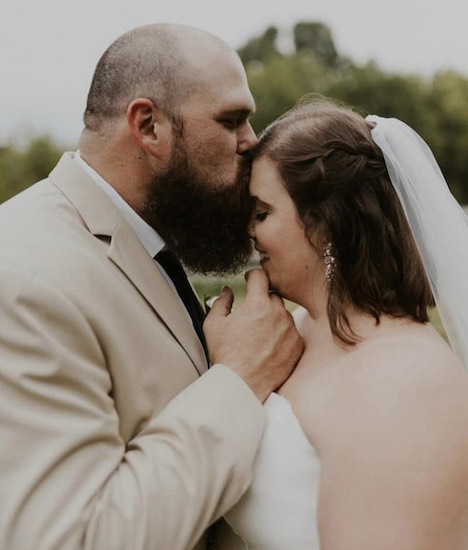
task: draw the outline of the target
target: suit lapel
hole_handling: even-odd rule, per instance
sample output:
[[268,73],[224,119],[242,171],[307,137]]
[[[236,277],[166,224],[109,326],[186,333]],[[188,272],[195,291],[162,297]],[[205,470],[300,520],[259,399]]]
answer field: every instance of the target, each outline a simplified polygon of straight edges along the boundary
[[142,296],[151,306],[189,356],[197,371],[201,374],[207,369],[206,360],[202,346],[194,330],[189,317],[179,299],[136,236],[108,197],[77,164],[70,153],[66,153],[50,175],[50,179],[77,209],[90,232],[97,237],[107,237],[111,239],[107,257],[119,268],[138,290]]
[[179,299],[162,274],[126,222],[122,219],[121,223],[117,227],[113,235],[108,253],[109,258],[123,271],[162,319],[174,336],[189,355],[200,374],[206,370],[206,361],[202,345],[193,328],[191,321]]

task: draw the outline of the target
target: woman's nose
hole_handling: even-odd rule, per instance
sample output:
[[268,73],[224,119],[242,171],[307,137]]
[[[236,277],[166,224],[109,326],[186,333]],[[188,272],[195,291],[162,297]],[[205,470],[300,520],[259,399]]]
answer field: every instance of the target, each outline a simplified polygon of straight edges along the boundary
[[251,239],[255,241],[256,239],[255,228],[255,224],[254,220],[251,220],[248,227],[248,234]]

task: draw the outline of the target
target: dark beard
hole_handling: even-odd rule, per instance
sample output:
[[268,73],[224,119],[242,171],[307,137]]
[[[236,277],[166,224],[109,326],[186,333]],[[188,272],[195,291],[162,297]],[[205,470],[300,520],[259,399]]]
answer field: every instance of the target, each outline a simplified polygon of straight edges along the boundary
[[219,276],[237,273],[245,267],[252,254],[252,246],[248,231],[252,208],[248,187],[250,163],[246,158],[240,163],[236,181],[226,186],[207,181],[195,167],[191,165],[184,147],[183,140],[179,139],[175,145],[167,172],[151,181],[150,195],[143,216],[154,229],[158,232],[187,268],[193,272]]

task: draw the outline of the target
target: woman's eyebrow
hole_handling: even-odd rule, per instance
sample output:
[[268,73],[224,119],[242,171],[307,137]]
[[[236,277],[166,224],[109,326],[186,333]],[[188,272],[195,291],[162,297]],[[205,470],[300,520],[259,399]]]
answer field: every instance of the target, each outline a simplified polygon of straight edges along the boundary
[[268,203],[264,201],[257,196],[252,196],[253,200],[255,201],[255,205],[256,207],[260,207],[269,208],[271,205]]

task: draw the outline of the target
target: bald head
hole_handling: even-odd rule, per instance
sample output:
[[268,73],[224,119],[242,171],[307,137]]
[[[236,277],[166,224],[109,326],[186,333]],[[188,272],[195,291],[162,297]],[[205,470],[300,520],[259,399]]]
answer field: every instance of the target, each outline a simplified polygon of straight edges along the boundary
[[205,31],[186,26],[167,24],[155,24],[136,28],[126,33],[113,42],[98,62],[88,96],[84,122],[87,130],[99,131],[105,123],[125,114],[127,108],[133,99],[140,97],[148,98],[173,121],[177,121],[180,107],[184,101],[196,90],[200,83],[198,70],[208,52],[235,55],[234,51],[219,38]]

